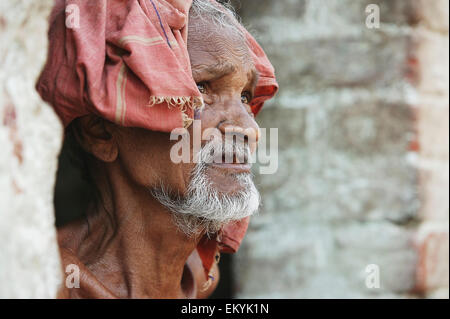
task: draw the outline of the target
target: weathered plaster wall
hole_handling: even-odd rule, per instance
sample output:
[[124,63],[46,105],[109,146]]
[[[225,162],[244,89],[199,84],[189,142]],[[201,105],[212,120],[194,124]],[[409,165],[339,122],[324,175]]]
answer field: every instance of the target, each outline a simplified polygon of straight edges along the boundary
[[36,79],[46,58],[47,34],[47,17],[53,4],[53,0],[15,0],[0,2],[0,187],[0,298],[48,298],[55,297],[61,276],[54,224],[53,201],[53,190],[57,161],[62,135],[62,127],[50,107],[41,102],[34,88]]
[[[260,215],[253,219],[243,246],[234,261],[236,297],[287,297],[291,298],[352,297],[448,297],[448,220],[449,214],[448,125],[448,0],[242,0],[240,13],[244,21],[256,34],[275,66],[281,87],[279,96],[262,111],[258,121],[264,128],[279,127],[280,160],[277,174],[257,177],[264,203]],[[379,4],[381,11],[381,28],[367,29],[365,7],[371,3]],[[366,288],[366,265],[378,264],[380,272],[380,289]]]

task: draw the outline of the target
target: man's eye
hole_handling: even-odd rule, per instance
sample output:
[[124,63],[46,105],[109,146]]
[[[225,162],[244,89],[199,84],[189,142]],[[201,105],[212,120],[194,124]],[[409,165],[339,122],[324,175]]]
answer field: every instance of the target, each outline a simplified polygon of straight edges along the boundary
[[197,86],[200,92],[200,93],[205,94],[206,94],[206,84],[202,82],[201,83],[197,83]]
[[243,104],[250,104],[251,100],[251,94],[248,92],[243,92],[241,96],[241,100]]

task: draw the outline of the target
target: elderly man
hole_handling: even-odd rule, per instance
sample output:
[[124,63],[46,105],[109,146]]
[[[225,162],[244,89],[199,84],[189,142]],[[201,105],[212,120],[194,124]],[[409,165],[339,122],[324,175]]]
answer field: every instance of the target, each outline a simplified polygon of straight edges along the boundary
[[[44,99],[51,103],[66,126],[66,138],[72,140],[86,164],[89,174],[97,190],[96,199],[89,208],[86,217],[57,229],[63,266],[74,265],[80,272],[80,288],[61,286],[60,298],[204,298],[211,294],[219,280],[217,264],[220,252],[235,252],[245,233],[249,216],[258,211],[259,195],[252,181],[249,162],[239,163],[235,156],[254,151],[259,132],[254,117],[266,100],[275,94],[277,87],[272,68],[262,50],[238,22],[230,10],[212,0],[109,0],[58,0],[51,18],[49,58],[36,87]],[[224,137],[230,131],[246,140],[241,146],[219,148],[233,157],[232,163],[211,162],[217,148],[217,140],[203,141],[199,153],[191,152],[189,163],[175,163],[171,158],[171,149],[177,141],[171,141],[169,132],[185,127],[190,134],[193,130],[192,120],[201,120],[201,130],[215,129]],[[79,25],[71,23],[72,15],[79,13]]]

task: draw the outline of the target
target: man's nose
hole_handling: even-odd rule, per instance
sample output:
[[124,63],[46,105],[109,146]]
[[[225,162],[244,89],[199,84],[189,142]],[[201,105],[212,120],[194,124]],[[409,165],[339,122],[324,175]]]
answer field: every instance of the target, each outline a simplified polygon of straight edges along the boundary
[[256,150],[260,134],[260,130],[258,125],[252,116],[251,116],[245,111],[243,112],[239,112],[239,115],[233,118],[222,123],[219,127],[220,131],[224,134],[226,138],[236,136],[236,139],[243,139],[245,143],[249,146],[251,154],[253,154]]

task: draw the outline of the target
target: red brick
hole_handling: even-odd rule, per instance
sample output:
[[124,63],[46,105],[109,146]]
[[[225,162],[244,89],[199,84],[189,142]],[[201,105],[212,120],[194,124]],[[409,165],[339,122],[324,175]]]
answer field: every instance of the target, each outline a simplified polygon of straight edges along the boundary
[[448,224],[446,229],[438,225],[427,224],[422,226],[418,234],[417,241],[417,246],[419,258],[417,267],[415,292],[424,293],[431,290],[449,286],[449,239]]

